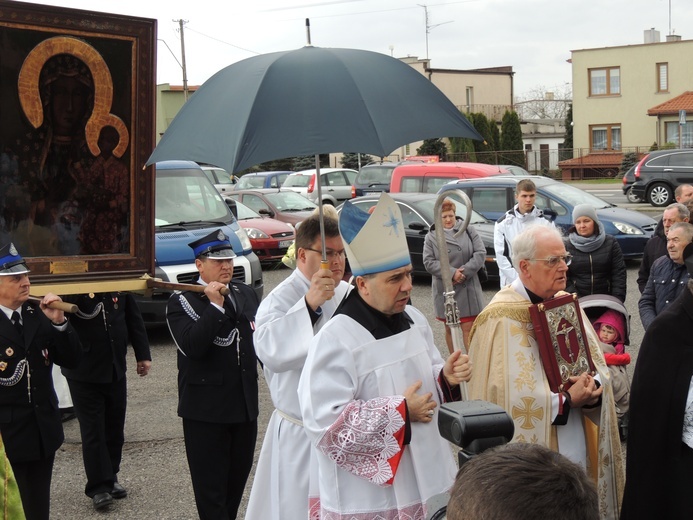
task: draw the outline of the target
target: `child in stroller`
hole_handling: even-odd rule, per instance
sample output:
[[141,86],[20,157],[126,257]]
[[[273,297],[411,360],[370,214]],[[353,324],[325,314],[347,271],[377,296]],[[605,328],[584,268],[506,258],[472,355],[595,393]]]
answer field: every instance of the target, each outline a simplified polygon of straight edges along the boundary
[[580,299],[580,304],[590,320],[600,340],[600,346],[611,375],[616,411],[619,423],[619,433],[622,441],[626,440],[628,425],[628,415],[630,392],[630,383],[627,372],[627,366],[631,361],[630,354],[625,351],[628,340],[628,326],[629,318],[626,308],[620,300],[607,295],[592,295]]

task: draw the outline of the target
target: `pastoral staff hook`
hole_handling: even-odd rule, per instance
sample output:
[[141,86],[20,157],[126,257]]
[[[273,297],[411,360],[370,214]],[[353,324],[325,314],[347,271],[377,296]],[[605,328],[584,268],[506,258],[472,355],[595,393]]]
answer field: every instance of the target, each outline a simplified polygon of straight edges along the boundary
[[[453,194],[459,196],[466,209],[466,215],[462,225],[454,237],[456,238],[465,233],[472,215],[472,203],[468,196],[461,190],[457,189],[441,193],[436,200],[434,207],[434,215],[436,239],[440,260],[441,273],[449,273],[450,269],[449,257],[446,243],[441,210],[444,200]],[[459,313],[454,297],[455,293],[452,282],[451,277],[443,275],[442,279],[444,287],[443,297],[444,295],[445,324],[450,328],[454,350],[461,350],[463,354],[467,353],[461,331]],[[460,387],[463,401],[467,399],[467,390],[466,383],[462,383]]]

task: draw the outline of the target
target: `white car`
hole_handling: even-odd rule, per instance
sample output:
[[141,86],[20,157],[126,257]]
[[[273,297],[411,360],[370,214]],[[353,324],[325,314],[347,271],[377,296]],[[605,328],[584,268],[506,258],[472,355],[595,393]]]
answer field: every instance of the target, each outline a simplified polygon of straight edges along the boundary
[[237,182],[237,178],[233,175],[230,174],[225,170],[221,168],[213,166],[201,166],[202,170],[215,187],[219,193],[223,195],[235,189],[235,186]]
[[[330,205],[335,206],[348,199],[352,198],[352,186],[356,177],[358,172],[354,170],[342,168],[320,168],[320,174],[321,180],[322,202]],[[316,178],[316,169],[297,172],[290,174],[284,182],[282,188],[289,189],[300,193],[314,203],[318,202]]]

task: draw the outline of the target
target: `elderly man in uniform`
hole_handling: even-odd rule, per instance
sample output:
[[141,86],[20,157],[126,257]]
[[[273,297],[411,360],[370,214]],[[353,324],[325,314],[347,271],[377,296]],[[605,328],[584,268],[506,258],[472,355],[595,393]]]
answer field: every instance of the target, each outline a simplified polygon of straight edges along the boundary
[[61,299],[50,292],[39,303],[29,302],[30,284],[27,265],[11,242],[0,249],[0,340],[0,433],[19,488],[27,520],[48,520],[50,515],[50,488],[55,453],[64,440],[60,413],[52,379],[52,363],[68,367],[76,367],[80,361],[81,349],[78,337],[62,311],[48,306]]
[[264,299],[258,310],[254,340],[257,354],[263,364],[265,375],[275,408],[270,420],[258,463],[246,515],[247,520],[270,518],[274,520],[308,518],[308,491],[310,456],[310,442],[303,429],[297,391],[298,383],[312,338],[330,319],[350,287],[342,280],[345,264],[345,252],[336,218],[324,217],[325,245],[329,268],[322,268],[320,220],[316,214],[301,222],[296,235],[296,270]]
[[[545,226],[531,226],[516,237],[513,243],[513,263],[520,277],[497,294],[477,318],[471,333],[469,353],[475,368],[469,387],[469,397],[493,402],[504,408],[515,421],[515,432],[512,442],[540,443],[566,456],[586,469],[600,490],[600,509],[606,518],[617,518],[623,483],[623,465],[612,391],[608,372],[595,331],[587,325],[584,332],[597,373],[594,377],[587,372],[570,378],[572,385],[565,391],[553,393],[542,363],[542,357],[529,311],[531,305],[552,299],[565,289],[570,259],[559,231]],[[583,323],[589,323],[587,319],[583,314]]]
[[437,409],[440,401],[460,399],[459,383],[469,379],[471,371],[467,356],[456,351],[444,362],[434,342],[431,329],[425,316],[407,303],[412,289],[411,274],[412,270],[400,209],[388,194],[383,193],[371,215],[346,202],[340,216],[339,226],[356,285],[334,316],[312,340],[299,385],[299,399],[305,430],[313,445],[313,454],[317,460],[317,471],[311,473],[310,518],[425,518],[425,502],[436,494],[447,491],[454,481],[456,466],[449,444],[438,434]]
[[[254,291],[244,284],[232,281],[234,252],[228,239],[220,229],[190,244],[194,253],[201,291],[187,291],[171,296],[167,309],[167,323],[178,349],[178,378],[179,396],[178,415],[182,418],[186,451],[199,517],[203,520],[234,519],[237,514],[246,481],[252,466],[257,432],[258,401],[257,362],[253,345],[254,320],[259,303]],[[225,287],[231,292],[224,297]]]

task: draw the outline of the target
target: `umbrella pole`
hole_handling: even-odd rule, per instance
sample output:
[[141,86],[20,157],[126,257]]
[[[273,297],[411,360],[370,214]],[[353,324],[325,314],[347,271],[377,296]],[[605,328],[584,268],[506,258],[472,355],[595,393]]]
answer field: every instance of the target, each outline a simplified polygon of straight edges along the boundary
[[322,199],[322,193],[320,169],[319,153],[315,155],[316,173],[317,195],[318,201],[318,210],[320,230],[322,259],[320,268],[325,269],[330,268],[327,260],[325,238],[324,217]]

